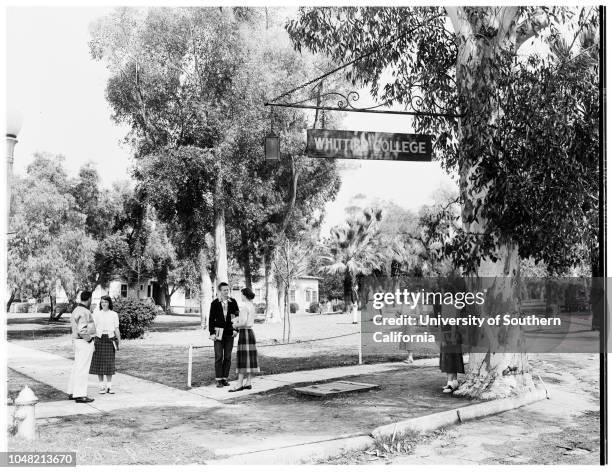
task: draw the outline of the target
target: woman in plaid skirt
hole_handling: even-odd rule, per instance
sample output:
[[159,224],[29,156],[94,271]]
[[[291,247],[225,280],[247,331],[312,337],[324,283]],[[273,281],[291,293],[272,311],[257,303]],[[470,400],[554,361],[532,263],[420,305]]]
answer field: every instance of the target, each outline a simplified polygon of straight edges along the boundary
[[233,319],[233,327],[238,330],[237,363],[237,368],[238,378],[237,385],[228,391],[234,392],[252,388],[251,381],[252,373],[260,372],[257,361],[256,339],[252,328],[254,323],[255,309],[253,302],[255,295],[252,290],[248,288],[244,288],[241,292],[242,293],[243,307],[240,308],[239,316]]
[[[114,394],[112,387],[112,376],[115,372],[115,351],[119,349],[120,334],[118,314],[112,310],[112,299],[108,296],[102,296],[100,303],[99,310],[94,312],[93,316],[96,328],[96,336],[94,340],[95,348],[90,368],[90,374],[97,374],[99,382],[99,394]],[[105,386],[104,379],[105,375],[107,382]]]

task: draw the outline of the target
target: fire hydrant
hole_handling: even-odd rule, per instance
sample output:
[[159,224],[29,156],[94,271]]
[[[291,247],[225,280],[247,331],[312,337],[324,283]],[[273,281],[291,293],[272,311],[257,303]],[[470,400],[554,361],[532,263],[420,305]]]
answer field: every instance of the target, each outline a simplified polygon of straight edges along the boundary
[[35,439],[35,433],[36,422],[35,417],[35,406],[39,400],[31,389],[26,385],[21,391],[18,396],[14,401],[14,412],[13,416],[15,429],[16,431],[15,435],[27,439]]

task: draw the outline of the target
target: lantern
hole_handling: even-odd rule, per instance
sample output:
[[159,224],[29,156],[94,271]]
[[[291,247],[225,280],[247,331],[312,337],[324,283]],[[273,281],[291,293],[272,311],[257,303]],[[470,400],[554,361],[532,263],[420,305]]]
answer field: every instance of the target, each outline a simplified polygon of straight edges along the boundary
[[272,133],[265,137],[265,159],[268,160],[276,160],[276,161],[280,160],[280,138]]

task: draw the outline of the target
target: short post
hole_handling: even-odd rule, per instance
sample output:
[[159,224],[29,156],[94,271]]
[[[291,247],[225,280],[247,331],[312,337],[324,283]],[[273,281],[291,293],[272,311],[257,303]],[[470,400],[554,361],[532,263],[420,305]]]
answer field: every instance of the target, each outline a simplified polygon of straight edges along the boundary
[[363,351],[362,353],[363,347],[362,326],[362,320],[361,315],[360,313],[359,322],[359,360],[358,360],[360,365],[363,364]]
[[191,388],[192,382],[192,371],[193,351],[193,345],[189,345],[188,356],[188,365],[187,382],[187,386]]
[[35,439],[36,431],[35,406],[39,400],[27,384],[21,391],[14,402],[14,414],[13,416],[16,429],[16,436],[31,440]]

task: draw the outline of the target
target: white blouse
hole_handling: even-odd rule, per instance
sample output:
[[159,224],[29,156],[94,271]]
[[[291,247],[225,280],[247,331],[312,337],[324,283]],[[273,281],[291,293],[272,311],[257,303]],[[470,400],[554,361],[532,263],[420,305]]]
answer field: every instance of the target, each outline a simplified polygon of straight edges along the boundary
[[255,314],[255,308],[253,302],[246,302],[240,307],[239,314],[238,323],[236,324],[237,328],[252,328],[254,324]]
[[115,329],[119,329],[119,320],[118,315],[115,311],[109,310],[106,311],[102,310],[98,310],[93,313],[93,316],[96,328],[96,335],[100,338],[103,334],[107,334],[110,338],[114,337]]

